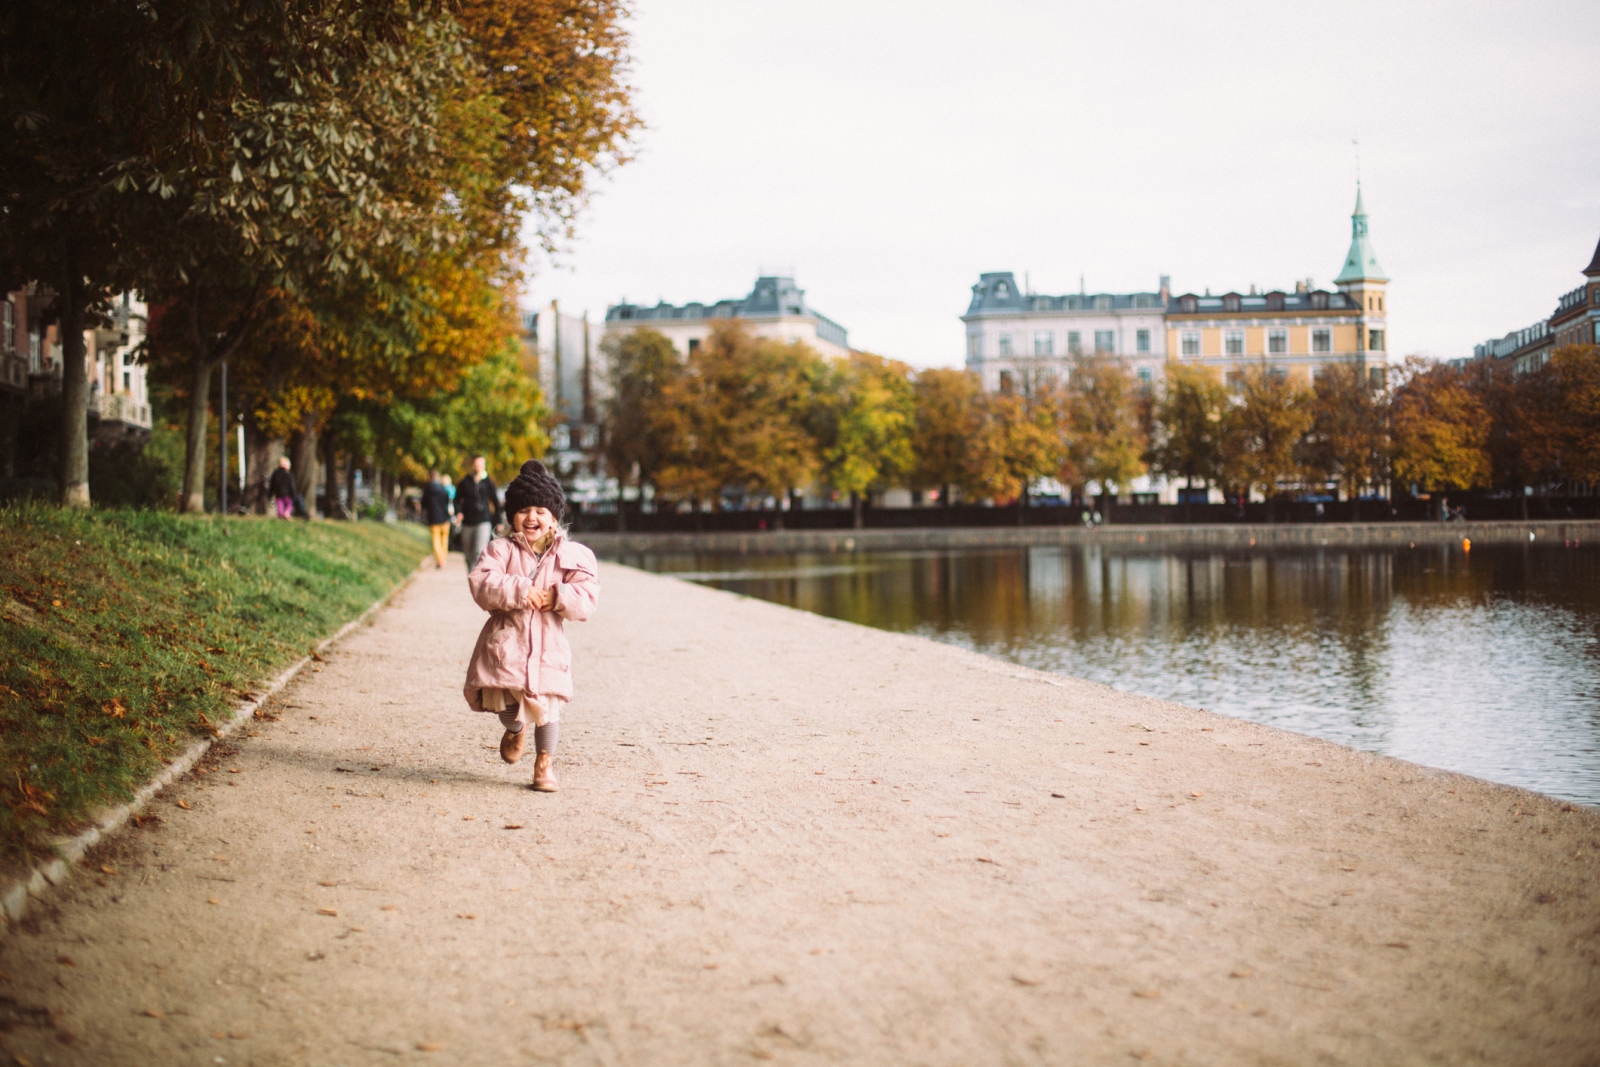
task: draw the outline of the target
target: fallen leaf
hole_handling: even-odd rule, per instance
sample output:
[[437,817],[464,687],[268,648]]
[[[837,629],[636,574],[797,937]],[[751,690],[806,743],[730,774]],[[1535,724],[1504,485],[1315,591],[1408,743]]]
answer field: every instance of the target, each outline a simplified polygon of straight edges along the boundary
[[144,1016],[156,1019],[161,1019],[165,1017],[165,1012],[158,1009],[149,1008],[144,1010],[140,1013]]
[[325,954],[321,951],[311,951],[306,954],[306,959],[309,961],[319,961],[325,959]]
[[211,1036],[217,1040],[224,1040],[228,1036],[226,1031],[218,1030],[212,1032]]
[[207,899],[207,903],[213,905],[219,905],[220,903],[219,899],[213,897]]
[[1357,869],[1353,866],[1342,866],[1341,870],[1348,872],[1352,872]]
[[248,1037],[248,1033],[240,1031],[230,1031],[227,1035],[230,1039],[237,1040],[243,1040]]
[[385,911],[394,911],[398,910],[398,907],[394,905],[385,905],[380,908],[380,910]]
[[524,828],[522,824],[505,824],[504,829],[511,830],[518,830]]
[[1231,971],[1229,977],[1239,979],[1249,978],[1254,976],[1254,972],[1246,968],[1241,968]]
[[1553,894],[1545,892],[1539,894],[1534,898],[1536,903],[1543,905],[1555,902],[1558,898]]
[[1130,1053],[1131,1057],[1138,1060],[1143,1061],[1151,1059],[1154,1055],[1153,1050],[1147,1048],[1135,1051]]
[[1156,989],[1136,989],[1132,991],[1132,995],[1139,998],[1150,999],[1155,999],[1161,996],[1160,990]]
[[117,869],[108,865],[101,865],[100,868],[101,872],[108,875],[115,875],[118,873]]
[[1402,941],[1393,941],[1385,943],[1385,947],[1389,947],[1399,949],[1409,949],[1409,944]]
[[471,821],[475,819],[475,816],[471,815],[463,815],[463,821]]
[[63,605],[63,601],[56,599],[51,601],[52,606],[59,607]]
[[999,864],[991,858],[985,857],[976,857],[977,862],[999,866]]
[[1057,799],[1065,799],[1065,795],[1057,793],[1051,793],[1050,796]]
[[1041,981],[1022,977],[1017,975],[1012,975],[1011,980],[1016,984],[1020,986],[1033,987],[1041,985]]
[[704,969],[710,970],[714,970],[719,968],[719,964],[714,962],[708,962],[703,965]]
[[181,808],[185,810],[191,810],[191,805],[186,800],[180,799],[175,803]]
[[1203,791],[1193,791],[1190,795],[1195,798],[1200,798],[1205,795]]
[[335,887],[339,884],[337,881],[327,880],[325,881],[320,881],[317,885],[324,887]]
[[338,916],[338,911],[333,908],[324,907],[317,909],[317,914],[325,916]]
[[229,773],[234,774],[242,773],[242,770],[239,768],[229,768]]
[[476,918],[475,914],[469,913],[458,913],[457,917],[461,919],[471,920]]
[[77,966],[76,962],[70,957],[63,955],[59,955],[56,959],[57,963],[64,966],[75,967]]
[[434,1041],[424,1041],[419,1043],[415,1046],[418,1051],[427,1052],[435,1052],[442,1051],[446,1048],[442,1043]]

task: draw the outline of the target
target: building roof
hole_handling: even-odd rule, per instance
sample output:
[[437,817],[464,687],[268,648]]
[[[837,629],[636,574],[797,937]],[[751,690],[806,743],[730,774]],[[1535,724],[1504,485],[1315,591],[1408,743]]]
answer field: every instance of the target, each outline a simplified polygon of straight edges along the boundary
[[792,277],[774,276],[759,276],[750,294],[741,300],[723,300],[710,304],[690,302],[680,306],[661,302],[652,307],[622,303],[608,307],[605,318],[607,324],[619,322],[693,321],[729,318],[772,318],[798,316],[816,320],[818,338],[848,348],[846,329],[809,307]]
[[1352,241],[1342,269],[1334,280],[1335,284],[1347,284],[1362,280],[1381,281],[1389,280],[1383,273],[1370,244],[1367,219],[1363,204],[1361,189],[1358,182],[1357,198],[1352,218]]
[[1597,243],[1595,253],[1588,266],[1581,272],[1586,276],[1591,278],[1600,277],[1600,243]]
[[1232,292],[1216,296],[1187,294],[1172,297],[1168,302],[1166,310],[1169,315],[1188,315],[1247,314],[1286,311],[1311,312],[1350,310],[1357,307],[1354,299],[1344,293],[1311,290],[1291,292],[1275,291],[1248,295]]
[[1163,308],[1162,294],[1158,292],[1118,294],[1107,293],[1052,296],[1024,293],[1016,284],[1013,272],[990,272],[981,274],[979,282],[972,287],[972,295],[966,315],[1042,312],[1086,312],[1144,309],[1159,313]]

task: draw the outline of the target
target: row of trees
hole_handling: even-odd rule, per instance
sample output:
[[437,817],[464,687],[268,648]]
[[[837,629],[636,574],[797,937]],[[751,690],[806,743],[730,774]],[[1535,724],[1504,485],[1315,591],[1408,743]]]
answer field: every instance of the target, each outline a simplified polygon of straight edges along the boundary
[[252,432],[291,443],[299,468],[337,447],[411,474],[468,450],[527,454],[542,449],[540,397],[519,363],[515,307],[524,232],[548,246],[563,239],[594,175],[621,161],[636,119],[629,104],[624,0],[145,0],[19,0],[0,17],[0,283],[44,282],[53,288],[64,359],[59,481],[63,504],[89,503],[83,327],[105,319],[112,293],[141,291],[153,307],[148,361],[188,410],[182,506],[202,508],[212,380],[223,360]]
[[858,510],[866,495],[899,486],[1004,502],[1023,498],[1032,485],[1049,478],[1075,490],[1116,493],[1147,472],[1240,496],[1258,492],[1269,500],[1287,491],[1331,486],[1350,499],[1392,482],[1422,491],[1600,481],[1600,354],[1592,347],[1561,350],[1543,369],[1517,377],[1410,360],[1392,382],[1379,381],[1357,362],[1330,366],[1307,388],[1262,364],[1228,385],[1203,368],[1173,365],[1159,390],[1143,388],[1119,360],[1095,357],[1077,358],[1063,379],[1045,371],[1020,375],[1008,391],[987,394],[973,374],[951,369],[920,370],[864,352],[829,361],[802,345],[763,339],[731,322],[721,326],[684,358],[661,333],[643,329],[606,340],[610,392],[601,441],[608,469],[623,486],[649,486],[664,499],[719,506],[727,489],[780,500],[798,487],[825,486],[849,496]]

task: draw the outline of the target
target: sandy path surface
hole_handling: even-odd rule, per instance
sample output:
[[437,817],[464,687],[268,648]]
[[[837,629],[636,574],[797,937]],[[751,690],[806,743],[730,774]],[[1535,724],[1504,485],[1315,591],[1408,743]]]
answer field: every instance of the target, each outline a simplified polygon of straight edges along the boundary
[[1600,1055],[1600,814],[1528,794],[997,662],[935,643],[865,629],[609,565],[599,615],[573,632],[579,697],[567,713],[559,795],[530,792],[531,763],[501,764],[494,719],[465,711],[458,688],[481,614],[468,600],[460,562],[424,576],[276,700],[277,722],[262,722],[153,804],[161,820],[123,833],[0,945],[0,1046],[24,1064],[747,1064],[1596,1064]]

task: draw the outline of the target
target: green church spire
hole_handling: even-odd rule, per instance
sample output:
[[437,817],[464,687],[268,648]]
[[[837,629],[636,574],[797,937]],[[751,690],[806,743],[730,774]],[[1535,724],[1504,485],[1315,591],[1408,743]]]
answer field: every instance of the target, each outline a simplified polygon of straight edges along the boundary
[[1352,241],[1341,272],[1334,280],[1336,284],[1347,284],[1363,280],[1388,281],[1377,261],[1368,237],[1368,225],[1360,186],[1358,181],[1357,199],[1352,217]]

